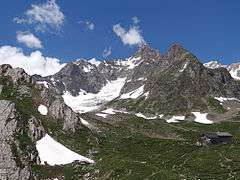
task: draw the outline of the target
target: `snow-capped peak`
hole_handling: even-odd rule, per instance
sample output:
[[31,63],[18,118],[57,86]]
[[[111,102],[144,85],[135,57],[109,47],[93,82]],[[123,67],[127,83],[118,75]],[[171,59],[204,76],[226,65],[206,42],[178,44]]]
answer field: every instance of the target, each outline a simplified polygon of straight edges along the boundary
[[125,60],[116,62],[119,64],[117,65],[127,66],[129,70],[130,69],[133,69],[139,65],[142,61],[142,59],[139,55],[139,57],[130,57]]
[[93,58],[89,60],[88,61],[88,62],[94,65],[98,66],[101,62],[102,61],[99,61],[94,58]]
[[228,65],[224,65],[220,63],[217,61],[211,61],[209,62],[204,64],[204,66],[209,68],[214,69],[222,67],[226,68],[234,79],[240,80],[240,64],[238,63],[236,63]]
[[204,66],[209,68],[214,69],[222,67],[226,67],[227,66],[222,64],[217,61],[209,61],[211,62],[204,63]]

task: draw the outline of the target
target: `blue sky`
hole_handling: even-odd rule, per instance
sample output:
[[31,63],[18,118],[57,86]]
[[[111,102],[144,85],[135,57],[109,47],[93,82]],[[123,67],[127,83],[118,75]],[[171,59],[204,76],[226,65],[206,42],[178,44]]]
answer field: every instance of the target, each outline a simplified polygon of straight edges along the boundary
[[[123,43],[123,40],[113,30],[113,26],[120,23],[120,25],[127,33],[130,27],[135,27],[143,39],[154,48],[159,49],[161,53],[165,53],[172,43],[178,42],[195,54],[198,58],[204,62],[214,59],[216,59],[223,63],[228,63],[237,62],[240,58],[240,26],[239,22],[240,12],[240,1],[234,0],[230,1],[224,0],[203,0],[199,1],[187,0],[147,0],[149,1],[140,0],[56,0],[55,4],[60,8],[59,11],[65,16],[61,19],[60,26],[46,27],[43,32],[36,30],[36,26],[33,22],[27,21],[19,23],[14,22],[13,19],[17,17],[21,20],[29,20],[26,14],[27,11],[32,9],[31,5],[35,5],[39,6],[47,3],[47,0],[37,0],[33,1],[27,0],[2,0],[0,10],[1,15],[0,20],[1,25],[0,32],[0,46],[8,45],[22,48],[24,53],[28,54],[38,49],[42,52],[44,56],[55,57],[64,62],[80,58],[91,58],[104,59],[103,54],[104,49],[106,49],[105,58],[110,59],[115,58],[128,57],[137,50],[139,43]],[[42,48],[33,47],[29,48],[26,44],[16,39],[16,32],[27,32],[32,34],[40,40]],[[137,17],[139,22],[134,24],[132,17]]]

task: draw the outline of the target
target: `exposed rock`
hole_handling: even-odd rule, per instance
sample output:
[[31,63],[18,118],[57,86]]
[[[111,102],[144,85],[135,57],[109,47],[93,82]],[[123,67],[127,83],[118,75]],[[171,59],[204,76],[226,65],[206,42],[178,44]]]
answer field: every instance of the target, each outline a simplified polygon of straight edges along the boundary
[[20,68],[16,68],[14,69],[9,65],[1,65],[0,68],[0,74],[5,76],[9,76],[15,84],[16,83],[29,83],[31,82],[31,78],[24,70]]
[[29,128],[28,132],[28,136],[31,138],[32,142],[35,142],[39,140],[45,135],[45,131],[41,123],[34,117],[32,117],[32,118],[28,120],[28,128]]
[[25,85],[20,85],[19,87],[18,85],[17,93],[22,96],[30,96],[31,94],[31,88]]
[[[57,74],[46,79],[56,88],[56,93],[62,94],[66,91],[70,92],[73,96],[78,96],[82,90],[87,93],[91,93],[95,94],[99,92],[101,88],[105,86],[108,81],[115,80],[121,76],[127,79],[121,90],[120,95],[130,93],[143,86],[144,86],[143,94],[148,94],[147,100],[141,99],[141,106],[152,110],[167,113],[178,111],[187,111],[194,108],[198,109],[207,109],[207,98],[210,96],[223,96],[240,98],[239,89],[239,83],[235,81],[232,77],[238,77],[238,67],[236,64],[232,69],[214,62],[204,66],[194,55],[185,49],[179,44],[173,44],[165,55],[161,55],[158,50],[153,49],[145,44],[130,58],[123,60],[104,61],[97,66],[86,61],[82,60],[75,62],[69,63]],[[56,100],[53,104],[53,110],[50,111],[54,116],[64,118],[61,112],[65,109],[60,100]],[[71,129],[74,125],[78,124],[78,119],[73,115],[69,115],[70,119],[64,117],[66,126]],[[142,96],[134,100],[139,103]],[[206,66],[211,67],[211,68],[204,67]]]
[[41,99],[41,103],[45,105],[48,109],[48,115],[55,119],[60,123],[63,124],[63,129],[66,130],[70,130],[75,131],[75,129],[80,127],[80,123],[81,124],[77,114],[69,107],[65,104],[63,98],[59,95],[57,94],[55,89],[50,87],[51,88],[45,88],[44,86],[36,85],[39,89],[40,87]]
[[0,178],[2,179],[17,180],[15,179],[27,180],[33,178],[30,168],[27,164],[21,164],[22,167],[20,167],[17,161],[18,161],[16,153],[13,149],[17,146],[16,144],[14,135],[18,127],[17,126],[18,122],[17,121],[18,117],[16,113],[17,113],[13,103],[12,103],[8,101],[1,100],[0,103],[0,115],[1,113],[0,120],[0,152],[1,150],[0,157]]
[[59,72],[55,75],[51,77],[50,76],[50,80],[52,77],[54,80],[53,82],[57,88],[61,90],[61,92],[66,91],[68,91],[75,96],[82,90],[84,90],[88,92],[96,93],[107,83],[106,79],[102,76],[101,75],[96,66],[92,64],[82,60],[81,60],[74,63],[69,63]]

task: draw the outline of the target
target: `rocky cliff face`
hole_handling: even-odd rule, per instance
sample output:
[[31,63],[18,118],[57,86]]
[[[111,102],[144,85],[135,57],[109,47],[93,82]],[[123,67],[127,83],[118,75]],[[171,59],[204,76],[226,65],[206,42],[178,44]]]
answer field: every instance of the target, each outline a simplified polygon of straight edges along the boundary
[[144,91],[149,92],[148,96],[149,100],[158,103],[158,110],[164,112],[178,111],[179,112],[189,110],[196,108],[201,110],[206,104],[206,100],[209,96],[216,97],[235,97],[239,98],[240,94],[239,92],[240,88],[239,83],[233,79],[229,73],[225,68],[213,69],[209,69],[204,67],[198,60],[195,56],[186,50],[179,46],[177,47],[172,47],[166,56],[162,60],[167,66],[160,66],[154,70],[146,83]]
[[209,68],[211,69],[222,68],[220,67],[226,68],[234,79],[239,80],[240,78],[240,64],[238,63],[234,63],[229,65],[225,65],[220,63],[217,61],[211,61],[209,62],[204,64],[204,66]]
[[[1,179],[12,179],[10,180],[19,179],[30,179],[32,176],[28,162],[23,162],[21,161],[21,157],[18,155],[22,152],[19,149],[18,144],[19,142],[15,140],[15,134],[22,129],[18,127],[18,118],[17,111],[13,103],[9,101],[1,100],[0,103],[0,111],[1,115],[0,120],[0,133],[1,131],[0,148],[1,152],[0,157],[0,175]],[[20,153],[17,152],[20,151]]]
[[[130,102],[134,102],[134,106],[140,105],[151,111],[172,112],[187,111],[191,109],[207,109],[207,98],[211,96],[214,97],[234,97],[239,98],[239,83],[234,79],[237,75],[233,76],[233,72],[237,72],[236,67],[230,66],[226,67],[215,62],[204,65],[191,53],[178,44],[174,44],[166,54],[162,55],[156,50],[151,48],[147,45],[142,46],[133,56],[127,59],[102,62],[98,65],[82,60],[67,64],[60,72],[53,76],[45,78],[47,82],[57,89],[58,94],[62,94],[67,91],[73,96],[83,96],[92,93],[91,97],[95,94],[99,93],[102,88],[106,86],[106,84],[119,78],[126,78],[125,83],[120,89],[120,93],[118,98],[113,101],[119,100],[121,105],[128,107]],[[137,92],[141,94],[136,95]],[[132,93],[134,96],[130,97]]]
[[[81,129],[82,125],[78,114],[74,113],[64,102],[61,96],[58,96],[55,88],[49,86],[48,88],[40,84],[36,84],[34,80],[21,69],[14,69],[7,65],[2,65],[0,68],[0,82],[1,86],[0,97],[0,152],[0,179],[7,179],[11,180],[20,179],[36,179],[37,177],[34,173],[33,166],[40,163],[37,150],[36,149],[36,141],[40,140],[45,135],[46,131],[42,123],[50,123],[49,120],[54,121],[64,130],[74,131],[77,129]],[[48,116],[42,116],[37,109],[40,104],[44,104],[48,109]]]

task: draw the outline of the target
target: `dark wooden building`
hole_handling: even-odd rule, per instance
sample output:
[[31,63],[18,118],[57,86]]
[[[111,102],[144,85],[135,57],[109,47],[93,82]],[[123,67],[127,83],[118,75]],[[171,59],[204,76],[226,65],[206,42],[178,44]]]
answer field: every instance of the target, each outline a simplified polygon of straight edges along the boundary
[[201,143],[206,144],[228,144],[232,143],[233,139],[233,137],[230,133],[226,132],[207,132],[202,134],[200,139]]

